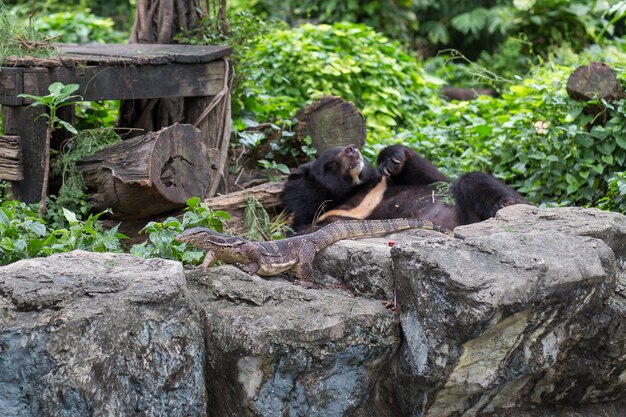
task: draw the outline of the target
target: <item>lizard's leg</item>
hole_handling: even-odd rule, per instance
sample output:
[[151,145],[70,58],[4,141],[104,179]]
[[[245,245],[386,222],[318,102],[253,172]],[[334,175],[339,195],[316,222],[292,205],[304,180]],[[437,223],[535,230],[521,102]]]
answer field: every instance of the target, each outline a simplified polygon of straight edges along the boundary
[[246,258],[246,262],[238,264],[237,265],[240,269],[249,274],[252,275],[256,274],[260,268],[262,260],[262,255],[259,249],[256,245],[252,244],[246,244],[241,247],[241,252]]
[[297,266],[294,270],[299,279],[306,282],[313,283],[314,281],[313,261],[316,254],[316,249],[313,243],[303,244],[298,253],[298,262]]
[[206,254],[204,259],[201,265],[202,268],[206,269],[216,260],[214,252],[209,250]]

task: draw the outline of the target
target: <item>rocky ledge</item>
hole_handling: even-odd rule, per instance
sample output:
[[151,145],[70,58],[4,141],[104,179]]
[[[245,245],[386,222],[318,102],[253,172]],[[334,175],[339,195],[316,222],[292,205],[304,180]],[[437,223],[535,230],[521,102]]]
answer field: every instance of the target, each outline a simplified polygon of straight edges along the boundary
[[318,289],[305,289],[282,278],[260,279],[229,266],[185,271],[179,263],[161,260],[143,260],[127,255],[78,252],[22,261],[0,268],[0,415],[15,416],[356,416],[433,416],[624,416],[626,401],[626,217],[619,214],[576,208],[542,209],[522,205],[503,208],[493,220],[458,228],[465,240],[419,231],[380,238],[338,242],[319,254],[316,261]]

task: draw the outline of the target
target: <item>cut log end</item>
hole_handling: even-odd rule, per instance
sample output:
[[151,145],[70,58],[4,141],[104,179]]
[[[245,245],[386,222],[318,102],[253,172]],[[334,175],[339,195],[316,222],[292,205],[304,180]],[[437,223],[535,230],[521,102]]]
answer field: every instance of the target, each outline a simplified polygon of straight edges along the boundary
[[195,196],[204,197],[212,173],[209,164],[207,149],[198,130],[189,125],[180,125],[181,129],[163,129],[154,146],[155,153],[151,161],[151,179],[159,193],[166,199],[177,204],[184,204],[188,198]]
[[308,135],[312,140],[312,145],[318,150],[318,155],[334,147],[354,144],[360,148],[364,145],[367,133],[364,117],[354,104],[334,96],[323,96],[315,102],[299,111],[297,115],[298,123],[296,127],[296,138],[302,140]]
[[571,98],[580,101],[585,101],[595,99],[604,99],[608,101],[625,98],[626,94],[622,88],[613,69],[601,62],[593,62],[586,66],[579,66],[570,76],[567,83],[566,90]]

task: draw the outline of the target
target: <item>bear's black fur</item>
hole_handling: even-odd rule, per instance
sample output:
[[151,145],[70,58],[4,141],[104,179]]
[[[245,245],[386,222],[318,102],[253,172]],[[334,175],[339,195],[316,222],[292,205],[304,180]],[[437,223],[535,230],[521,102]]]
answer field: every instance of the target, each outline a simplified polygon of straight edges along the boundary
[[287,211],[293,214],[293,227],[296,232],[301,232],[309,228],[320,215],[318,225],[346,218],[378,219],[411,217],[430,221],[450,229],[460,225],[474,223],[494,216],[498,209],[513,204],[528,203],[523,197],[490,174],[474,172],[466,174],[452,182],[429,161],[406,146],[394,145],[386,148],[378,155],[378,170],[364,160],[354,145],[329,150],[314,161],[300,166],[289,176],[282,195],[282,201]]

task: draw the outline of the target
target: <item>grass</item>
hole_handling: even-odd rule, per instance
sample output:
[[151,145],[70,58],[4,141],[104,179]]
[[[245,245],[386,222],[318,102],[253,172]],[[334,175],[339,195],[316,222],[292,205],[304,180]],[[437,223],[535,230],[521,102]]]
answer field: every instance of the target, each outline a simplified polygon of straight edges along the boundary
[[56,49],[53,44],[53,39],[44,37],[36,31],[32,25],[27,27],[23,26],[16,17],[9,11],[1,0],[0,1],[0,62],[4,62],[8,56],[14,56],[18,57],[31,56],[37,58],[44,58],[56,55]]

